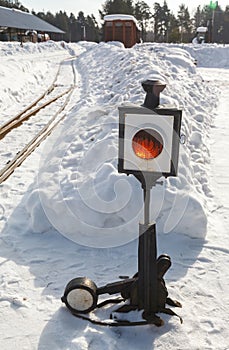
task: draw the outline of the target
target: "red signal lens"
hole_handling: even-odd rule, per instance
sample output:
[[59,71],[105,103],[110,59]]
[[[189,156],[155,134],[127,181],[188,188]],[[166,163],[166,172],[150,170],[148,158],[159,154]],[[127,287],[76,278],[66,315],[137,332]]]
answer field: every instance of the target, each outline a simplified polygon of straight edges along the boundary
[[159,156],[163,149],[163,140],[161,136],[156,130],[152,129],[142,129],[136,133],[132,140],[132,147],[135,154],[139,157],[147,160],[155,158]]

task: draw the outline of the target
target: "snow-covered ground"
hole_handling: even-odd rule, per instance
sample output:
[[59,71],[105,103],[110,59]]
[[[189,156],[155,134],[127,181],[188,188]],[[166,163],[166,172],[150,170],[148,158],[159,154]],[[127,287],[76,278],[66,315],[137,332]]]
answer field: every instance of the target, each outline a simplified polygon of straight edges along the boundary
[[[75,67],[78,73],[78,83],[66,111],[66,118],[54,133],[15,172],[0,188],[1,201],[0,206],[0,348],[4,350],[15,349],[63,350],[72,349],[177,349],[183,350],[194,349],[225,350],[229,348],[228,313],[228,260],[227,227],[229,223],[228,190],[229,185],[227,148],[229,127],[228,115],[229,71],[229,46],[199,45],[140,44],[131,49],[125,49],[120,43],[100,44],[88,43],[68,44],[51,42],[43,44],[27,44],[22,48],[18,43],[0,43],[0,124],[15,115],[44,91],[52,82],[60,61],[70,55],[76,56]],[[162,314],[165,324],[161,329],[151,326],[122,329],[102,328],[74,318],[62,304],[60,298],[68,281],[75,277],[87,275],[99,286],[117,280],[119,275],[134,275],[137,268],[137,247],[138,223],[142,216],[142,190],[136,179],[117,173],[118,107],[127,104],[140,105],[144,100],[144,93],[141,86],[142,81],[150,78],[163,80],[168,85],[161,95],[161,103],[179,106],[183,109],[182,132],[186,137],[186,142],[180,149],[179,174],[178,178],[168,178],[163,185],[152,189],[152,199],[151,218],[157,221],[159,253],[166,253],[171,256],[173,264],[165,277],[170,296],[182,302],[183,308],[178,311],[185,321],[182,326],[176,318]],[[18,138],[11,137],[7,150],[0,144],[1,159],[9,160],[11,147],[20,150],[24,140],[28,135]],[[101,319],[106,318],[109,310],[94,312]],[[66,83],[71,77],[66,74]],[[197,69],[194,63],[197,59]]]

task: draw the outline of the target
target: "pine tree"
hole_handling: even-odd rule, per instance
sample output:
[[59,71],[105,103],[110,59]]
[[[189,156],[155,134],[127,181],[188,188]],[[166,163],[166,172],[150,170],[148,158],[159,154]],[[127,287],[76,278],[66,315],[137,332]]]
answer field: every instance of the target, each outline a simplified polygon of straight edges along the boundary
[[168,34],[170,19],[170,11],[168,8],[166,1],[165,0],[163,6],[162,6],[158,3],[154,3],[154,16],[153,14],[154,20],[154,31],[155,41],[161,42],[165,42],[168,41]]
[[212,40],[213,42],[222,43],[223,41],[223,30],[224,14],[221,8],[217,2],[217,6],[215,10],[212,11],[214,11],[213,16],[213,36]]
[[77,18],[78,28],[78,32],[80,39],[78,40],[85,40],[87,39],[86,26],[86,19],[84,15],[83,11],[80,11],[78,14]]
[[203,18],[202,13],[201,7],[199,6],[198,6],[194,15],[194,25],[195,29],[196,29],[201,26],[204,26]]
[[226,8],[224,12],[223,21],[223,28],[222,37],[223,43],[224,43],[228,44],[229,42],[229,6],[226,6]]
[[178,21],[175,16],[171,13],[169,17],[168,35],[168,42],[172,43],[176,43],[179,42],[180,35],[179,30],[179,28]]
[[144,41],[146,40],[146,36],[148,27],[150,22],[150,20],[153,16],[148,5],[148,4],[143,1],[137,1],[134,8],[134,15],[135,17],[138,21],[141,27],[142,31],[142,37]]
[[68,25],[69,29],[68,28],[69,32],[69,42],[76,42],[77,40],[81,40],[79,39],[78,39],[77,35],[78,31],[77,21],[75,15],[72,13],[70,13],[69,21]]
[[87,16],[86,21],[86,39],[89,41],[99,42],[100,38],[100,30],[97,22],[94,16],[95,15],[90,15],[92,16]]
[[102,19],[103,19],[105,15],[112,14],[127,14],[132,15],[134,14],[134,10],[133,1],[131,0],[106,0],[106,1],[102,6],[102,11],[99,11],[101,18]]
[[18,1],[10,2],[12,1],[6,0],[0,0],[0,6],[6,7],[9,8],[15,8],[25,12],[29,12],[29,10],[25,7]]
[[193,28],[192,23],[188,9],[184,4],[181,4],[179,8],[178,15],[178,24],[180,28],[180,41],[183,42],[190,42],[192,34]]
[[64,40],[67,41],[69,41],[69,22],[68,17],[65,11],[64,12],[60,11],[57,14],[56,12],[55,20],[56,22],[56,26],[61,29],[65,32],[64,36]]

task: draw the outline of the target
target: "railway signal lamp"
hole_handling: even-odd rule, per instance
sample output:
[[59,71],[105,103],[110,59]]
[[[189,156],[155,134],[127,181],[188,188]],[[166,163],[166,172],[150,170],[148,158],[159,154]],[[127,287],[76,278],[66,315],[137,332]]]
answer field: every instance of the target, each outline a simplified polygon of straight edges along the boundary
[[[166,304],[173,306],[181,306],[180,303],[169,298],[163,277],[171,265],[171,258],[166,255],[157,256],[156,231],[156,223],[150,221],[150,189],[156,185],[159,178],[177,175],[180,134],[182,111],[176,108],[170,108],[159,105],[160,92],[165,88],[165,84],[158,81],[147,80],[141,84],[146,93],[144,104],[140,106],[124,106],[119,108],[119,148],[118,171],[128,175],[132,174],[141,182],[144,193],[144,222],[139,224],[138,271],[132,278],[128,278],[122,281],[111,283],[98,289],[94,283],[86,278],[73,279],[67,286],[62,300],[73,314],[77,316],[81,313],[86,313],[97,307],[97,296],[106,293],[111,294],[120,293],[124,300],[129,300],[128,304],[119,308],[116,312],[127,312],[133,310],[143,310],[142,316],[144,321],[130,324],[138,325],[150,323],[159,326],[164,322],[155,314],[161,312],[176,315],[171,309],[166,308]],[[108,325],[128,325],[119,320]],[[92,321],[89,317],[85,319]],[[102,322],[98,324],[107,324]]]
[[123,173],[135,175],[142,183],[145,178],[149,177],[153,180],[160,177],[177,176],[179,145],[180,141],[181,111],[174,108],[163,108],[158,106],[160,92],[165,88],[165,85],[157,81],[146,81],[142,84],[147,94],[143,106],[139,107],[119,107],[119,154],[118,171]]

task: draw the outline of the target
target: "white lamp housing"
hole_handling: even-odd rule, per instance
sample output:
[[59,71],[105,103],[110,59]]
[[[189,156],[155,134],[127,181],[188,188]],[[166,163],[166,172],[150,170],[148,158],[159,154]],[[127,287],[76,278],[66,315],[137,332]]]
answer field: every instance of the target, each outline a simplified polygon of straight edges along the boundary
[[177,175],[180,135],[181,120],[182,112],[175,108],[165,108],[159,107],[152,110],[143,106],[124,106],[119,108],[119,152],[118,171],[122,173],[133,174],[138,178],[145,174],[152,175],[157,178],[161,176],[167,177]]
[[[164,172],[170,172],[172,155],[172,149],[174,116],[170,115],[169,116],[163,115],[160,116],[155,114],[153,115],[141,114],[125,114],[124,148],[123,170],[131,170],[163,173]],[[134,136],[141,131],[145,132],[146,137],[152,135],[161,145],[161,149],[160,154],[150,158],[146,159],[144,154],[136,154],[134,147]],[[153,141],[151,147],[153,147]]]

